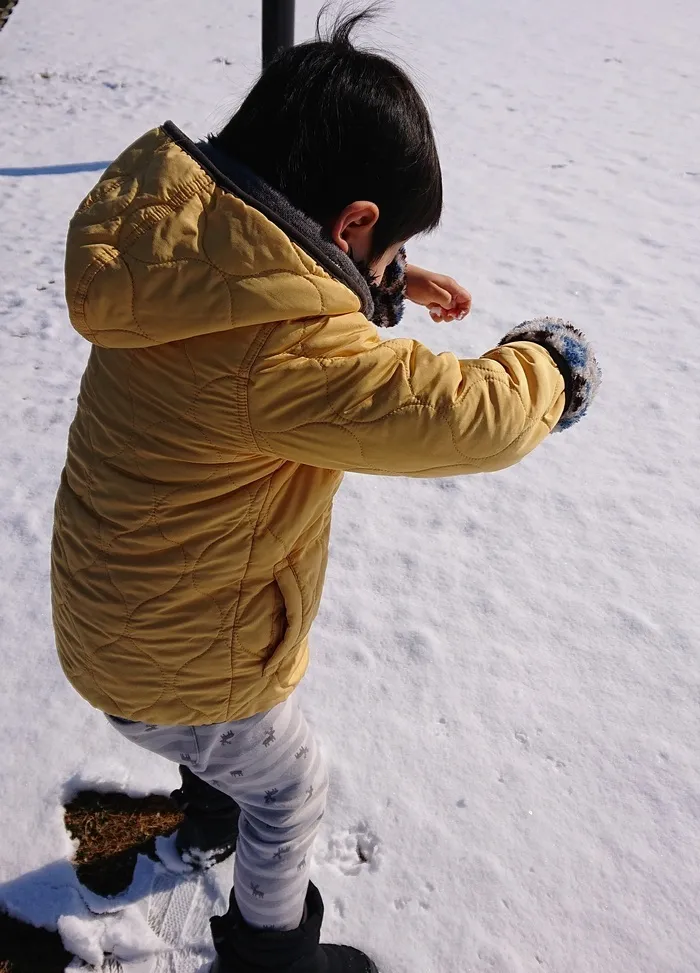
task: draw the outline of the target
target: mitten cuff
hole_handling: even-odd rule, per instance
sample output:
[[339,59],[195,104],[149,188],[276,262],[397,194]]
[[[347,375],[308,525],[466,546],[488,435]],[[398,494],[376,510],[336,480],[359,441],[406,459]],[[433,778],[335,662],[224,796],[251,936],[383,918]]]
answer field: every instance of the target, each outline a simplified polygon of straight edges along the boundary
[[525,341],[539,344],[547,349],[561,372],[566,385],[566,403],[564,411],[555,431],[565,430],[580,420],[586,413],[601,383],[601,371],[590,344],[585,336],[569,322],[549,317],[545,317],[526,322],[513,329],[499,342],[500,346],[514,342]]

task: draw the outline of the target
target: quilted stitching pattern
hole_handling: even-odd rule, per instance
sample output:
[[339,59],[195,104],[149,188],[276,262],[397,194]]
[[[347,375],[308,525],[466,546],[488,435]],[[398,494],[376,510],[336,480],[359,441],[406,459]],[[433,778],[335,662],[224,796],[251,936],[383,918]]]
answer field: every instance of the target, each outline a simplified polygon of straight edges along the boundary
[[66,290],[72,323],[94,346],[83,380],[56,509],[52,565],[54,620],[60,659],[70,682],[94,705],[117,716],[157,723],[199,724],[244,718],[284,700],[303,675],[308,659],[307,636],[320,599],[326,563],[331,503],[345,469],[405,475],[442,475],[502,468],[531,450],[559,420],[564,385],[545,349],[526,343],[510,345],[472,363],[433,354],[413,341],[380,341],[375,328],[358,312],[359,300],[256,210],[218,187],[187,153],[158,129],[142,138],[116,161],[77,212],[68,231]]

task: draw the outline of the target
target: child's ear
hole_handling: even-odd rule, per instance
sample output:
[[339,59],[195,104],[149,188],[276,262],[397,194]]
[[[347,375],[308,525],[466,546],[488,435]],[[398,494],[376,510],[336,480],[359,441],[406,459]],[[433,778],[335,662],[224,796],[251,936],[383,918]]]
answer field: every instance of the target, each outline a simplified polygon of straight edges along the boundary
[[355,260],[367,260],[372,252],[372,241],[373,231],[379,217],[379,209],[375,203],[368,201],[356,201],[346,206],[334,221],[331,227],[331,237],[336,244],[343,252],[351,254]]

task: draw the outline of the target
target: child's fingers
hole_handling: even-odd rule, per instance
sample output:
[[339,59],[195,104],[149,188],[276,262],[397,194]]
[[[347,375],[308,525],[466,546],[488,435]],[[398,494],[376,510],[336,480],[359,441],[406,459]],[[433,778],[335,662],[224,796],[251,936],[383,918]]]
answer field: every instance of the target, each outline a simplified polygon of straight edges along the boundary
[[432,291],[430,296],[431,300],[431,305],[435,305],[447,310],[453,305],[454,297],[449,291],[433,282],[432,283]]
[[459,293],[454,296],[454,303],[455,307],[461,316],[466,316],[471,309],[472,301],[471,293],[461,288]]
[[456,320],[462,320],[467,317],[469,310],[465,308],[453,308],[447,309],[443,308],[438,305],[431,305],[428,309],[432,320],[437,323],[449,323]]
[[433,321],[441,323],[448,323],[455,320],[459,316],[457,311],[445,309],[436,305],[429,308],[429,312]]

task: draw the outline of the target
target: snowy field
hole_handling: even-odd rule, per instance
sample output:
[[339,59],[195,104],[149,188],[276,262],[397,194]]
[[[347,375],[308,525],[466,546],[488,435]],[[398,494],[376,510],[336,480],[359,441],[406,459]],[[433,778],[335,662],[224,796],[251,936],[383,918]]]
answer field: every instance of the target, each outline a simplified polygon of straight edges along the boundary
[[[334,783],[313,872],[327,902],[326,938],[357,944],[376,957],[383,973],[691,973],[700,972],[700,251],[700,7],[696,0],[399,0],[370,39],[405,59],[431,103],[444,163],[447,209],[442,229],[411,247],[412,260],[457,277],[474,292],[474,311],[466,322],[440,326],[414,308],[401,328],[439,349],[474,357],[490,348],[510,326],[539,313],[569,317],[592,337],[604,369],[604,388],[586,422],[546,443],[519,467],[496,475],[437,481],[348,477],[337,502],[328,583],[301,700],[327,751]],[[221,911],[230,862],[202,878],[175,875],[141,860],[131,892],[110,903],[77,888],[62,803],[80,788],[167,793],[177,782],[176,768],[127,745],[65,682],[54,656],[49,610],[48,551],[53,499],[88,346],[69,327],[62,294],[62,248],[68,218],[99,174],[56,167],[101,168],[141,133],[168,118],[199,137],[225,120],[259,66],[258,0],[122,0],[117,6],[85,0],[20,1],[0,39],[0,427],[0,907],[35,924],[59,929],[72,950],[111,971],[203,973],[209,958],[205,919],[210,906]],[[309,37],[318,2],[297,0],[298,35]]]

